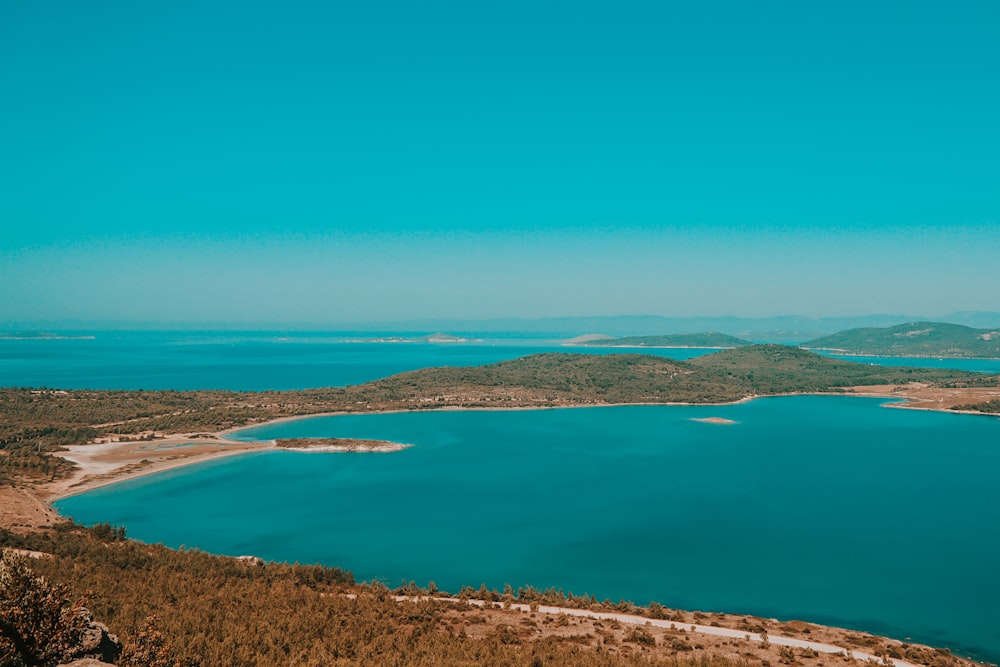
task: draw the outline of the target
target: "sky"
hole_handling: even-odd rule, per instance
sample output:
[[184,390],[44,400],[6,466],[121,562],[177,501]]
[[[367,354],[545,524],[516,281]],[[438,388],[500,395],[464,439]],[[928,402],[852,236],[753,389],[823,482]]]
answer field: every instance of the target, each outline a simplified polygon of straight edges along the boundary
[[100,2],[8,0],[0,4],[0,328],[26,328],[75,323],[338,327],[405,320],[648,314],[671,316],[840,316],[882,313],[930,316],[962,310],[1000,310],[1000,3],[852,1],[558,2],[257,2]]

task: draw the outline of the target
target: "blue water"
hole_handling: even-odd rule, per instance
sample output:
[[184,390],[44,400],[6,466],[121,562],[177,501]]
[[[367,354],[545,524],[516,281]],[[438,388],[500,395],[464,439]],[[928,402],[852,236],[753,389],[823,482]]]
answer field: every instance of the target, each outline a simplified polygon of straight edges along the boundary
[[[239,439],[316,436],[386,439],[414,444],[410,449],[386,454],[255,453],[138,479],[60,501],[57,508],[85,523],[109,522],[126,526],[132,538],[229,554],[254,554],[268,559],[324,563],[352,570],[359,579],[429,582],[453,591],[464,585],[555,587],[614,600],[657,601],[678,608],[727,611],[829,623],[922,641],[995,661],[1000,657],[1000,531],[1000,419],[882,408],[878,399],[802,396],[762,399],[739,405],[704,407],[641,406],[501,412],[430,412],[312,418],[240,431]],[[708,415],[734,419],[735,425],[717,425],[691,421]]]
[[907,366],[924,368],[953,369],[993,374],[1000,374],[1000,359],[966,359],[944,358],[902,357],[880,357],[836,354],[821,352],[826,356],[849,361],[866,364],[888,366]]
[[[481,342],[446,344],[412,343],[365,343],[349,341],[380,336],[372,333],[178,332],[97,332],[91,340],[0,340],[0,386],[42,387],[72,389],[176,389],[281,390],[356,384],[406,371],[433,366],[469,366],[497,362],[539,352],[568,352],[597,354],[628,353],[654,354],[682,360],[715,351],[699,349],[631,349],[565,346],[554,340],[488,334]],[[1000,360],[958,359],[914,359],[838,356],[864,363],[923,366],[1000,373]]]
[[[351,341],[360,338],[373,338],[374,334],[278,334],[271,332],[227,334],[205,333],[114,332],[96,334],[93,339],[37,340],[0,340],[0,386],[75,389],[172,389],[176,390],[223,389],[242,391],[285,390],[357,384],[406,371],[435,366],[469,366],[487,364],[541,352],[573,352],[597,354],[622,353],[612,348],[568,347],[552,340],[496,337],[468,343],[368,343]],[[716,350],[676,349],[650,349],[642,352],[683,360]]]

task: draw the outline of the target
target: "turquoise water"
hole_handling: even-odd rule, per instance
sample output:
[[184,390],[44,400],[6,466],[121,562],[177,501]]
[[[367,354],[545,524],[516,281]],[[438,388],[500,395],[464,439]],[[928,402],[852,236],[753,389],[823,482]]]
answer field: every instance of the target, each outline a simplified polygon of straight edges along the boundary
[[[41,387],[68,389],[223,389],[243,391],[284,390],[356,384],[415,369],[439,366],[471,366],[497,362],[540,352],[622,353],[614,348],[566,347],[552,340],[521,338],[491,338],[469,343],[369,343],[349,341],[378,336],[370,333],[347,334],[281,333],[113,332],[96,334],[94,339],[41,340],[0,340],[0,386]],[[686,359],[713,351],[689,349],[650,350],[644,352],[676,359]]]
[[[881,408],[878,399],[803,396],[762,399],[739,405],[704,407],[641,406],[501,412],[430,412],[312,418],[240,431],[240,439],[316,436],[386,439],[414,444],[410,449],[385,454],[255,453],[142,478],[59,501],[58,509],[84,523],[109,522],[126,526],[132,538],[234,555],[251,554],[274,560],[326,563],[352,570],[359,579],[380,579],[393,586],[406,579],[455,591],[462,585],[553,587],[615,600],[656,601],[679,608],[728,611],[830,623],[922,641],[996,661],[1000,654],[1000,532],[1000,419]],[[718,425],[691,421],[708,415],[729,418],[738,424]]]
[[834,358],[865,364],[887,366],[908,366],[926,368],[953,369],[994,374],[1000,374],[1000,359],[941,358],[915,357],[881,357],[835,354],[824,352],[820,353]]
[[[281,390],[356,384],[398,373],[433,366],[468,366],[492,363],[540,352],[567,352],[597,354],[628,353],[654,354],[682,360],[716,351],[697,349],[631,349],[564,346],[553,340],[488,334],[479,342],[451,344],[350,342],[358,339],[392,335],[417,336],[421,334],[239,332],[98,332],[92,340],[0,340],[0,386],[44,387],[70,389],[175,389]],[[868,364],[924,366],[1000,373],[1000,360],[960,359],[906,359],[886,357],[842,357]]]

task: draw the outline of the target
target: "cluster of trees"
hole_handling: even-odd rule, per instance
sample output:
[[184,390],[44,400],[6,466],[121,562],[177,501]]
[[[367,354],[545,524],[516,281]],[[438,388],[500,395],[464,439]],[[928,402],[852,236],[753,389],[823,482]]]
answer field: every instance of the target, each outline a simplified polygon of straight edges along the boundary
[[550,638],[526,641],[508,629],[473,638],[443,618],[455,605],[437,601],[397,604],[391,591],[381,585],[355,585],[349,572],[317,566],[248,563],[193,551],[176,551],[121,539],[119,532],[106,526],[94,531],[65,525],[57,530],[20,536],[0,530],[0,545],[33,549],[53,555],[34,561],[30,567],[61,591],[61,609],[68,608],[68,583],[90,591],[88,608],[122,638],[124,650],[117,664],[163,667],[170,665],[356,665],[361,664],[454,665],[480,664],[522,666],[571,664],[585,666],[662,665],[672,667],[744,667],[747,662],[709,654],[683,662],[608,654],[592,646]]
[[956,410],[962,410],[975,411],[993,414],[1000,414],[1000,399],[994,399],[984,402],[961,405],[955,407]]
[[52,585],[32,571],[26,557],[5,553],[0,555],[0,665],[15,667],[38,665],[53,665],[73,659],[75,651],[80,645],[87,626],[86,618],[81,605],[71,603],[69,585]]
[[[53,665],[79,652],[82,601],[74,601],[71,588],[88,591],[87,609],[120,637],[123,649],[115,664],[131,667],[193,667],[201,665],[358,665],[362,664],[535,666],[539,665],[705,667],[767,667],[755,654],[700,650],[676,638],[658,660],[651,653],[606,650],[609,643],[588,635],[550,634],[535,639],[507,624],[474,636],[465,630],[484,620],[479,611],[464,604],[442,600],[398,603],[393,595],[440,594],[436,589],[424,590],[410,582],[393,592],[381,585],[357,585],[349,572],[329,567],[249,562],[192,551],[176,551],[126,540],[122,530],[105,525],[87,529],[67,523],[49,531],[20,535],[0,530],[0,546],[36,550],[50,555],[32,561],[6,555],[0,568],[0,666]],[[501,603],[512,601],[636,613],[683,622],[677,614],[656,605],[644,610],[627,603],[596,602],[595,598],[529,588],[496,590],[464,588],[459,596]],[[932,667],[956,667],[962,663],[946,651],[908,645],[884,647],[882,639],[870,638],[859,647]],[[661,645],[645,628],[625,628],[621,641],[640,648]],[[749,617],[741,628],[750,632],[767,632]],[[709,617],[695,613],[696,623]],[[527,617],[528,626],[539,625]]]
[[917,382],[955,386],[1000,386],[1000,377],[965,371],[908,367],[893,367],[864,364],[835,359],[790,346],[769,344],[745,347],[696,358],[686,362],[692,367],[713,373],[747,395],[759,395],[801,392],[821,392],[849,386],[902,384]]

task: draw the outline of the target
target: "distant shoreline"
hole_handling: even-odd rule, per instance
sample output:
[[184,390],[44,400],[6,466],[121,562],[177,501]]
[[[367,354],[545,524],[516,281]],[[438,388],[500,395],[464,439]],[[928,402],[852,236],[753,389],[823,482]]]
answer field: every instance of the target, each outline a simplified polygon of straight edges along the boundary
[[814,352],[822,352],[844,356],[850,356],[872,358],[927,359],[933,359],[955,361],[965,360],[974,361],[1000,361],[1000,357],[958,356],[938,355],[926,354],[922,355],[914,354],[892,354],[870,353],[855,352],[836,348],[813,348],[798,346],[804,350]]

